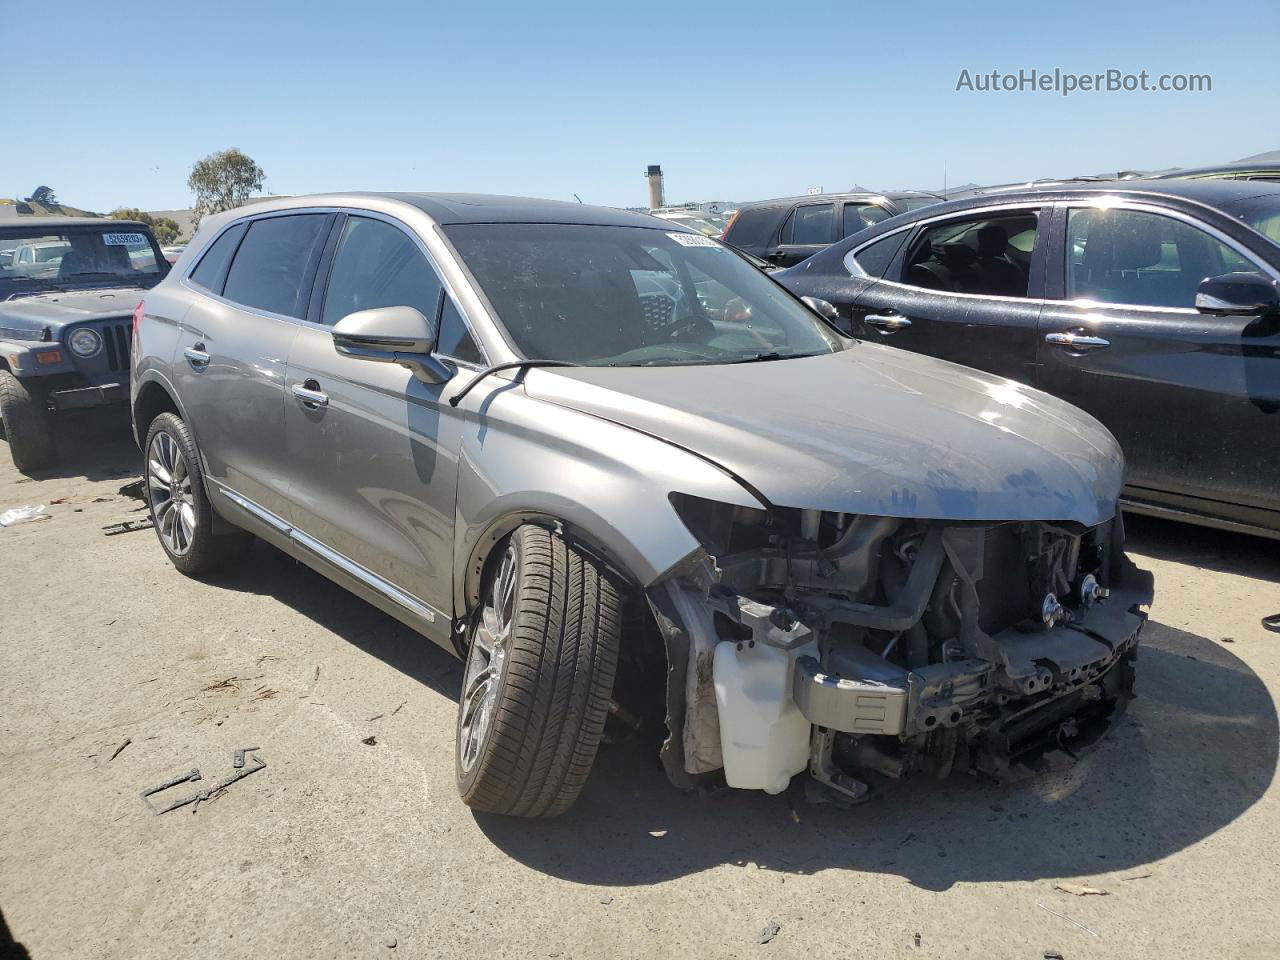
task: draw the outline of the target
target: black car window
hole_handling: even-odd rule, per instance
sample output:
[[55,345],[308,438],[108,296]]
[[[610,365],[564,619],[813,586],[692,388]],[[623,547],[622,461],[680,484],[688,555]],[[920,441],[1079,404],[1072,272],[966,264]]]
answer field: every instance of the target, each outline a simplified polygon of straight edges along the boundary
[[993,296],[1026,297],[1028,292],[1030,263],[1038,236],[1038,211],[1019,211],[1007,213],[991,213],[949,220],[927,227],[914,243],[904,262],[902,281],[910,285],[949,292]]
[[1203,230],[1182,221],[1156,213],[1123,209],[1078,208],[1068,211],[1066,298],[1127,305],[1193,308],[1196,290],[1202,279],[1227,273],[1260,271],[1258,266]]
[[876,204],[867,204],[845,203],[843,211],[842,237],[848,237],[890,217],[890,213],[882,207]]
[[328,217],[324,214],[300,214],[267,218],[252,222],[235,256],[227,276],[223,296],[237,304],[289,317],[301,318],[305,312],[305,275],[312,256],[322,237]]
[[908,236],[910,230],[900,230],[863,247],[849,255],[846,261],[846,266],[852,274],[863,274],[870,277],[878,278],[882,277]]
[[834,216],[834,203],[824,203],[822,204],[807,204],[799,206],[793,211],[783,228],[781,242],[785,244],[827,244],[831,242]]
[[458,308],[451,297],[445,296],[440,320],[436,352],[441,355],[476,364],[483,364],[483,357],[464,321]]
[[430,263],[412,239],[401,229],[384,221],[365,217],[353,216],[347,220],[335,254],[328,282],[321,322],[332,325],[353,312],[387,306],[411,306],[430,319],[435,317],[442,284]]
[[746,208],[739,211],[728,226],[724,239],[735,246],[744,247],[761,247],[768,244],[772,238],[771,234],[780,216],[780,207],[768,207]]
[[190,276],[192,282],[216,294],[221,294],[227,271],[227,267],[247,228],[247,224],[240,223],[230,228],[217,238],[204,254]]

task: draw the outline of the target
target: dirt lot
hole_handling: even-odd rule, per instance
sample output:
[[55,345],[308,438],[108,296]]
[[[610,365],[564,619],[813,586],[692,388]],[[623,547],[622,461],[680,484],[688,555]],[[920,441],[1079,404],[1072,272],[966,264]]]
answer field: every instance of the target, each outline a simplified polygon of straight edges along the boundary
[[[35,958],[592,956],[1013,958],[1192,957],[1280,957],[1275,886],[1280,859],[1280,791],[1275,783],[1280,637],[1259,623],[1280,610],[1280,552],[1277,543],[1150,521],[1131,521],[1131,549],[1157,575],[1157,597],[1139,664],[1139,700],[1101,748],[1066,770],[1015,786],[994,787],[960,776],[944,784],[908,784],[855,811],[808,805],[752,794],[681,795],[670,788],[650,755],[627,744],[606,748],[580,805],[559,821],[530,823],[475,816],[457,800],[453,784],[454,698],[461,672],[450,656],[271,548],[259,544],[236,574],[211,582],[188,580],[169,567],[150,530],[107,538],[103,525],[144,515],[116,489],[141,468],[125,434],[88,419],[63,438],[63,464],[38,481],[19,477],[0,450],[0,507],[47,503],[53,519],[0,530],[0,595],[5,600],[0,663],[0,909],[13,935]],[[205,786],[231,771],[232,750],[256,746],[268,766],[208,802],[156,817],[143,806],[139,791],[198,766]],[[1076,896],[1055,890],[1056,881],[1093,885],[1108,896]],[[756,941],[771,920],[780,928],[767,946]]]

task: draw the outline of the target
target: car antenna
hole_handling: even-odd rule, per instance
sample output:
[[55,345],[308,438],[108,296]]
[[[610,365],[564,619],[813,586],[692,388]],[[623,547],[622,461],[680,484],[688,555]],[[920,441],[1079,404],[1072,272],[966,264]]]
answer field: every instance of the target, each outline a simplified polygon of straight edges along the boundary
[[493,365],[481,371],[448,400],[450,406],[456,407],[463,398],[468,393],[482,380],[494,373],[509,369],[526,369],[534,367],[573,367],[581,365],[573,362],[556,360],[523,359]]

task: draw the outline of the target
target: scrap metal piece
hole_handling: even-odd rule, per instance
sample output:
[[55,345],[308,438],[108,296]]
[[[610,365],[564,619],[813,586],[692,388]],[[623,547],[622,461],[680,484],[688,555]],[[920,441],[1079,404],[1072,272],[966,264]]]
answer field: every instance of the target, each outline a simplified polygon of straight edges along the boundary
[[207,801],[233,783],[265,767],[265,761],[256,756],[251,758],[255,761],[256,766],[248,767],[217,781],[207,788],[182,799],[178,800],[158,812],[166,813],[192,803]]
[[233,754],[233,767],[239,769],[244,767],[246,754],[261,749],[258,747],[249,747],[235,750]]
[[125,533],[152,528],[154,525],[150,519],[140,519],[136,520],[127,520],[107,525],[102,528],[105,536],[113,536]]
[[174,777],[156,786],[141,792],[141,797],[149,810],[155,815],[167,812],[171,807],[157,810],[150,802],[150,796],[163,791],[184,782],[194,782],[202,779],[199,769],[193,769],[189,772]]

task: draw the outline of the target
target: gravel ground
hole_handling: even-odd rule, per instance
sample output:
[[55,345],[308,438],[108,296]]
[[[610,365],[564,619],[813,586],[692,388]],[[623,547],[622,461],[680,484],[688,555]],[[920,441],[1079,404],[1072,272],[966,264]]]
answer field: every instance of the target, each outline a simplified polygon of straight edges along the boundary
[[[0,665],[0,909],[13,937],[35,958],[300,957],[804,957],[1017,958],[1280,957],[1274,885],[1280,862],[1280,791],[1275,784],[1280,638],[1259,623],[1280,610],[1280,550],[1275,542],[1138,519],[1130,522],[1131,551],[1157,574],[1157,597],[1139,661],[1139,697],[1108,741],[1075,765],[1015,786],[990,787],[961,775],[943,784],[905,784],[856,811],[808,805],[748,793],[680,794],[669,787],[649,752],[624,744],[605,749],[578,807],[556,822],[519,822],[474,815],[455,797],[452,752],[459,665],[443,651],[261,543],[236,573],[204,583],[182,577],[168,565],[150,530],[104,537],[103,525],[144,515],[116,489],[140,471],[140,458],[124,434],[88,417],[63,434],[61,466],[37,480],[20,477],[0,450],[0,507],[47,503],[53,519],[0,530],[0,595],[5,599]],[[267,766],[210,801],[156,818],[142,805],[140,790],[198,766],[207,785],[230,772],[233,749],[256,746]],[[1091,885],[1107,896],[1075,896],[1054,889],[1057,881]]]

